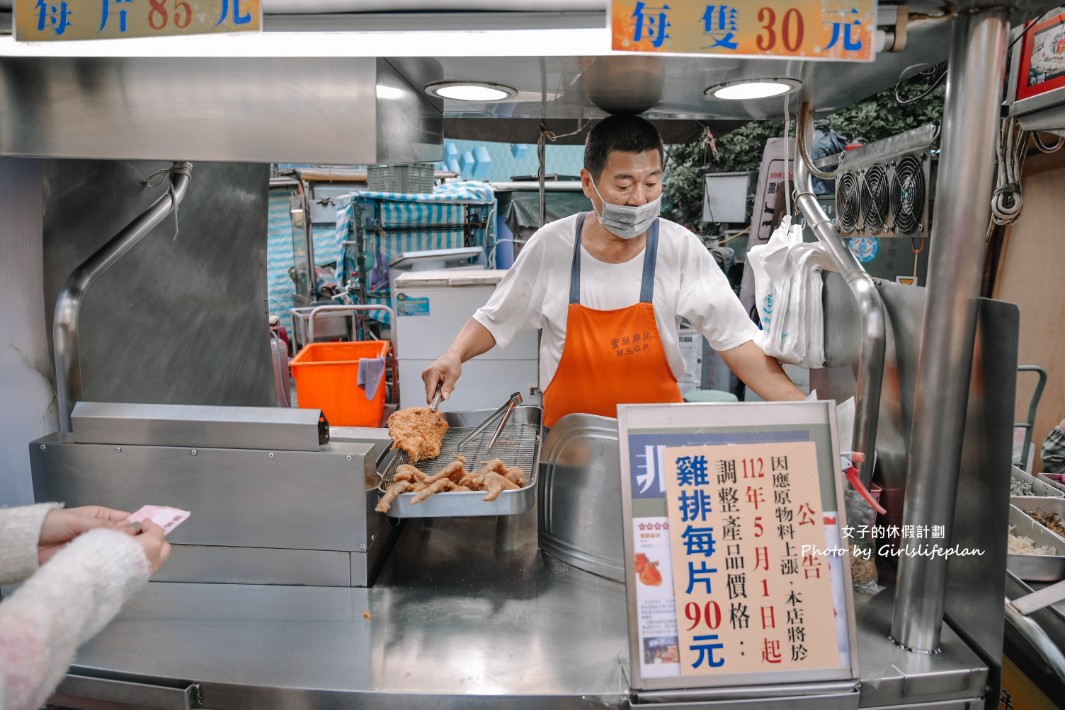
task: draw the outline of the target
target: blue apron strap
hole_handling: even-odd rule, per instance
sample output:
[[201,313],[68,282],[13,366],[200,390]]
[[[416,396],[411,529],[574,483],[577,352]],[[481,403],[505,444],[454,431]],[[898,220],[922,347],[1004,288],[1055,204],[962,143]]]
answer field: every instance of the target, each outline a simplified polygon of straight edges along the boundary
[[660,220],[656,218],[649,229],[647,234],[640,300],[643,304],[653,302],[654,283],[659,237],[659,224]]
[[581,250],[581,235],[586,213],[581,212],[578,216],[576,228],[574,252],[571,269],[571,279],[569,304],[580,304],[580,272]]

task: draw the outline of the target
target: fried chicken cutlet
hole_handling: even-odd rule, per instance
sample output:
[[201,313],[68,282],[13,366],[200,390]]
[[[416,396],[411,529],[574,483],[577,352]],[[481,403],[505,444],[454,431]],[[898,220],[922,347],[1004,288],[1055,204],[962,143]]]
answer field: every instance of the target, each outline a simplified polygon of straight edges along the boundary
[[527,480],[524,470],[519,467],[508,467],[501,459],[493,459],[485,463],[479,471],[474,473],[465,469],[466,458],[458,453],[456,459],[434,474],[429,475],[412,465],[400,463],[393,475],[393,483],[387,487],[376,508],[378,512],[388,512],[396,498],[405,493],[415,494],[410,501],[412,505],[420,504],[435,495],[447,492],[485,492],[484,501],[495,501],[503,492],[524,488]]
[[412,464],[421,460],[433,458],[439,455],[444,436],[449,427],[442,413],[433,411],[428,407],[415,407],[398,410],[388,417],[387,425],[393,443],[393,448],[404,451],[407,455],[408,463]]

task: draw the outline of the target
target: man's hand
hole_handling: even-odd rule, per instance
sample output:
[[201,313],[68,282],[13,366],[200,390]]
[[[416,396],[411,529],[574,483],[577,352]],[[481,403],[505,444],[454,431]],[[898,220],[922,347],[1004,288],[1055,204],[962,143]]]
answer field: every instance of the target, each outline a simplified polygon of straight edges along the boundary
[[70,509],[58,509],[50,511],[46,516],[43,523],[38,544],[38,564],[43,564],[64,546],[80,534],[96,528],[122,528],[129,513],[99,506],[84,506]]
[[436,391],[437,385],[441,385],[441,397],[445,402],[454,390],[462,370],[462,363],[491,349],[495,344],[495,340],[491,333],[475,319],[470,318],[462,328],[452,344],[440,358],[422,372],[422,378],[426,388],[426,402],[430,403]]
[[431,402],[438,386],[440,384],[441,400],[446,401],[454,389],[462,371],[461,359],[457,353],[449,350],[423,371],[422,378],[426,388],[426,399],[427,403]]

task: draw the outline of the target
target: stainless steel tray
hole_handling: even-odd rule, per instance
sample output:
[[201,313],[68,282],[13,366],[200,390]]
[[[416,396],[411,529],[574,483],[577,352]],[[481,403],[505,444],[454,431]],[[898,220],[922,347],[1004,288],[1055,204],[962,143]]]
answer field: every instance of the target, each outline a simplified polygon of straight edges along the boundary
[[[511,515],[527,511],[534,504],[539,462],[541,431],[541,409],[533,406],[517,406],[494,447],[486,452],[486,447],[494,432],[494,427],[489,427],[459,452],[456,445],[493,411],[479,410],[460,412],[443,412],[450,427],[443,441],[440,455],[434,459],[419,461],[416,467],[431,475],[441,470],[454,460],[457,452],[466,457],[466,470],[477,470],[487,461],[498,457],[509,465],[521,467],[527,474],[527,485],[520,489],[504,491],[493,501],[484,501],[485,492],[446,492],[434,495],[420,503],[413,504],[414,493],[402,493],[392,504],[386,515],[395,518],[410,518]],[[379,488],[381,494],[391,483],[396,467],[407,462],[406,453],[394,451],[381,462]]]
[[[1048,496],[1044,497],[1036,496],[1015,496],[1011,498],[1011,503],[1023,511],[1029,511],[1040,510],[1056,514],[1065,522],[1065,498],[1053,497]],[[1054,534],[1060,536],[1047,526],[1043,526],[1048,528]]]
[[1045,479],[1036,477],[1013,465],[1011,473],[1012,479],[1030,485],[1033,492],[1032,495],[1040,497],[1052,497],[1065,498],[1065,493],[1061,489],[1054,486]]
[[1040,473],[1035,476],[1041,482],[1042,482],[1065,495],[1065,486],[1052,479],[1047,477],[1045,473]]
[[[1013,527],[1013,534],[1030,538],[1038,545],[1045,545],[1055,549],[1060,554],[1056,556],[1013,554],[1007,554],[1007,568],[1018,577],[1024,580],[1042,582],[1052,582],[1065,579],[1065,540],[1031,518],[1015,504],[1010,506],[1009,517],[1009,525]],[[1061,500],[1055,499],[1024,497],[1013,497],[1011,501],[1030,501]],[[1033,504],[1032,509],[1040,506]]]

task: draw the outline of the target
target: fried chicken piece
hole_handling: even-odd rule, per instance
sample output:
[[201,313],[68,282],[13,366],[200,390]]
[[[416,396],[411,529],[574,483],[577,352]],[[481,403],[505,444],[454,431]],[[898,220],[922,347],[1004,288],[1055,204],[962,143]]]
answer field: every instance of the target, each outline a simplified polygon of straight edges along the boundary
[[514,483],[520,488],[524,487],[528,484],[524,470],[519,467],[508,467],[503,475],[509,480]]
[[408,463],[412,464],[420,460],[434,458],[439,455],[444,436],[449,426],[441,413],[432,411],[430,407],[415,407],[397,410],[386,420],[390,436],[393,441],[393,448],[404,451],[407,455]]
[[482,500],[489,501],[495,500],[504,490],[517,490],[518,486],[496,471],[493,470],[488,472],[484,479],[484,488],[489,494]]
[[381,498],[375,508],[377,512],[387,513],[395,499],[401,494],[410,489],[412,485],[409,481],[404,480],[395,482],[386,489],[385,493]]
[[497,458],[487,461],[482,467],[481,473],[485,474],[492,471],[502,474],[506,473],[507,467],[503,460]]
[[422,503],[431,496],[445,491],[466,492],[487,492],[486,501],[496,500],[504,490],[518,490],[526,485],[526,474],[520,467],[509,467],[500,459],[489,460],[475,473],[466,470],[464,465],[468,459],[457,453],[455,460],[436,473],[429,475],[411,464],[399,464],[393,474],[393,483],[387,489],[376,509],[381,512],[386,512],[398,496],[404,493],[414,493],[412,504]]
[[457,481],[460,485],[466,486],[474,490],[484,490],[486,476],[491,472],[496,472],[502,474],[506,472],[506,464],[500,459],[492,459],[485,463],[477,473],[469,473]]
[[456,483],[464,478],[466,474],[462,460],[457,459],[449,464],[442,470],[425,479],[425,483],[432,484],[442,479],[448,479]]
[[407,481],[412,483],[423,482],[429,477],[419,469],[409,464],[400,464],[396,469],[393,475],[393,482],[403,481]]
[[421,503],[434,494],[454,488],[455,484],[448,478],[440,478],[433,483],[428,485],[414,496],[411,502],[412,505]]
[[477,474],[472,474],[468,473],[455,483],[456,485],[471,490],[481,490],[483,487],[483,483]]

